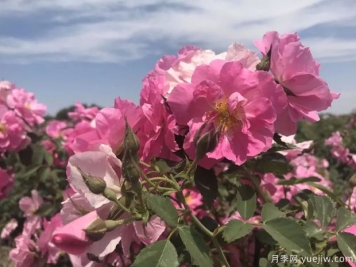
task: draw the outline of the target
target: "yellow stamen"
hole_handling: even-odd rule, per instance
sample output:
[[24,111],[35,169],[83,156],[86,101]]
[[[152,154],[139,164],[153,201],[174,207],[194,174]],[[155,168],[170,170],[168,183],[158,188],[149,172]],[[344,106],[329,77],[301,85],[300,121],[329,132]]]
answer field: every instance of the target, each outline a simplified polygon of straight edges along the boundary
[[220,99],[222,100],[218,100],[215,104],[215,110],[216,110],[218,114],[216,118],[216,122],[220,125],[221,125],[223,130],[228,130],[233,128],[242,127],[241,112],[238,106],[232,113],[229,112],[227,100],[225,99]]
[[2,133],[6,133],[7,129],[5,124],[1,123],[0,124],[0,132]]

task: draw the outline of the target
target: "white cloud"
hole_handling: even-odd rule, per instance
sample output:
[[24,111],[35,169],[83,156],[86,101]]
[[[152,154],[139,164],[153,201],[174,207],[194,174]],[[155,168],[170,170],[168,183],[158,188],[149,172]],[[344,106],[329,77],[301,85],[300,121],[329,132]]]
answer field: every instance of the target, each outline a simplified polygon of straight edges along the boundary
[[[22,62],[31,61],[79,61],[102,62],[121,62],[127,60],[138,59],[152,53],[156,54],[160,53],[159,48],[151,43],[161,42],[166,46],[196,42],[201,44],[205,48],[224,49],[232,42],[236,41],[250,45],[254,39],[259,39],[267,30],[277,30],[281,32],[299,31],[309,29],[318,25],[347,24],[356,19],[356,2],[351,0],[338,1],[322,0],[300,0],[296,1],[274,0],[267,1],[263,0],[219,0],[170,1],[148,0],[51,0],[2,0],[0,11],[0,19],[4,19],[8,16],[20,16],[29,22],[39,14],[43,15],[48,11],[56,11],[58,15],[46,18],[43,23],[52,22],[45,31],[37,33],[35,38],[26,38],[16,37],[16,28],[13,28],[14,36],[0,36],[0,59]],[[304,39],[304,43],[311,46],[318,59],[324,59],[330,61],[355,60],[356,39],[346,40],[326,38],[321,38],[316,31],[316,36],[311,39]]]

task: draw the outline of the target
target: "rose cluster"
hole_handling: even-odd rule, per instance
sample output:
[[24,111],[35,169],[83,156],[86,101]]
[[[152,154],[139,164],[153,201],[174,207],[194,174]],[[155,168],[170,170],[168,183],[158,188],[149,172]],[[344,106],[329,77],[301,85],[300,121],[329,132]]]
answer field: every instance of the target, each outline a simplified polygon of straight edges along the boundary
[[[76,136],[72,147],[74,155],[70,157],[67,169],[68,181],[73,192],[68,195],[61,212],[64,226],[55,231],[52,241],[57,247],[69,253],[74,262],[78,262],[78,266],[92,266],[93,258],[98,262],[110,261],[119,259],[130,262],[130,248],[143,244],[147,245],[157,241],[164,232],[166,227],[162,220],[155,216],[151,217],[144,228],[141,220],[118,226],[118,221],[131,219],[127,211],[113,217],[112,211],[117,204],[111,199],[120,199],[123,195],[123,164],[125,160],[125,128],[126,122],[138,138],[140,145],[137,149],[138,159],[147,163],[155,156],[178,163],[181,159],[183,150],[186,157],[197,160],[198,165],[207,168],[212,168],[227,160],[237,165],[241,165],[271,148],[274,134],[289,135],[295,134],[298,121],[305,119],[313,122],[319,119],[317,112],[327,109],[339,95],[331,92],[327,84],[319,75],[320,66],[313,58],[309,48],[303,46],[296,34],[281,35],[276,32],[267,32],[261,41],[255,42],[263,57],[261,61],[257,54],[236,43],[229,46],[227,51],[219,54],[191,46],[186,46],[180,49],[177,56],[164,56],[157,63],[155,67],[143,80],[143,85],[138,106],[129,101],[116,98],[114,108],[104,108],[95,115],[93,128],[86,132]],[[315,165],[308,163],[314,159],[304,158],[298,159],[295,177],[303,177],[315,174]],[[120,259],[115,248],[119,245],[123,252]],[[101,190],[99,184],[104,186]]]
[[[37,190],[31,190],[31,197],[20,198],[19,206],[25,217],[22,233],[15,238],[16,247],[9,253],[17,267],[54,266],[64,254],[68,255],[73,267],[143,266],[142,253],[152,249],[152,259],[162,241],[173,258],[172,266],[178,266],[174,258],[177,253],[169,239],[178,233],[193,262],[214,266],[204,256],[196,259],[186,238],[199,238],[195,228],[185,232],[193,224],[209,237],[215,247],[210,254],[225,266],[246,266],[254,261],[256,242],[253,232],[246,231],[239,243],[219,245],[215,238],[220,232],[215,229],[236,223],[251,224],[260,230],[267,219],[261,206],[286,200],[291,208],[299,204],[296,195],[307,191],[326,198],[330,192],[324,189],[334,186],[329,178],[328,162],[313,155],[313,141],[298,143],[294,138],[298,123],[303,120],[313,123],[319,120],[318,112],[325,111],[340,94],[331,92],[327,84],[319,75],[320,65],[313,57],[309,48],[302,44],[297,34],[281,34],[271,31],[254,43],[261,56],[236,42],[220,54],[193,46],[184,46],[174,55],[167,55],[158,60],[153,69],[143,78],[139,104],[117,97],[112,108],[87,108],[78,102],[74,111],[68,114],[70,121],[52,120],[46,123],[43,132],[47,137],[40,144],[53,156],[53,166],[64,169],[68,187],[61,193],[61,212],[45,216],[38,215],[49,206]],[[0,107],[5,111],[0,116],[0,151],[20,151],[30,142],[27,133],[35,125],[43,122],[44,106],[37,103],[32,94],[3,81],[0,85]],[[236,207],[236,188],[253,189],[259,194],[255,202],[259,205],[244,213]],[[341,143],[341,137],[336,133],[325,143],[332,146],[332,155],[350,165],[350,153]],[[8,189],[2,181],[13,181],[13,174],[0,169],[0,198]],[[1,238],[7,239],[19,225],[18,220],[11,220],[2,231]],[[296,208],[289,211],[295,218],[304,219],[305,210]],[[225,198],[222,203],[216,196],[205,203],[210,194],[219,194]],[[214,231],[203,224],[214,219]],[[201,251],[206,250],[205,239],[199,241]],[[222,248],[230,251],[228,265]],[[338,224],[330,219],[330,228],[334,230]],[[232,169],[237,173],[233,178],[228,178]],[[273,170],[267,166],[270,160],[273,164]],[[212,177],[216,178],[211,185],[208,180]],[[273,215],[283,213],[278,210]]]

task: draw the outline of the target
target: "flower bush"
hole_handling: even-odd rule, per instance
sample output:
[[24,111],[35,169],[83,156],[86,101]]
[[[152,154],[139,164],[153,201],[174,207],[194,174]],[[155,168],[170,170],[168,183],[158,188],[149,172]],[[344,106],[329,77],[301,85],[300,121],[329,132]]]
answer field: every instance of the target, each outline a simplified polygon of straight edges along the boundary
[[254,41],[262,57],[238,43],[231,44],[225,52],[219,54],[193,46],[184,46],[174,55],[163,56],[144,78],[139,105],[116,97],[112,108],[86,107],[78,102],[73,111],[69,111],[65,119],[44,120],[45,106],[37,102],[34,95],[8,82],[0,82],[0,150],[2,154],[0,174],[1,239],[2,244],[13,247],[9,256],[17,267],[50,266],[97,267],[116,266],[232,266],[341,266],[341,261],[356,267],[356,214],[356,194],[353,189],[356,185],[356,152],[352,148],[356,117],[350,116],[348,123],[339,125],[326,136],[310,136],[298,126],[323,125],[318,112],[325,111],[340,94],[332,92],[325,81],[319,76],[320,64],[315,61],[308,47],[303,46],[297,34],[280,34],[276,32],[267,32],[260,41]]

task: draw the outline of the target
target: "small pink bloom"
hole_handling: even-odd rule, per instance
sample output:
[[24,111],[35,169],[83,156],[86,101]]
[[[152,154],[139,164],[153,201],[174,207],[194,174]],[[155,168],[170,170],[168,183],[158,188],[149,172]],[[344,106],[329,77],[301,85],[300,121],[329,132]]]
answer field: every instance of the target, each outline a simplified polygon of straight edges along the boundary
[[32,190],[31,193],[31,197],[22,197],[19,202],[19,206],[22,211],[23,211],[25,216],[28,217],[34,216],[34,214],[40,207],[43,203],[43,200],[36,190]]
[[[84,120],[79,122],[72,128],[65,129],[63,132],[65,139],[63,143],[63,145],[65,149],[69,155],[70,156],[74,154],[74,147],[75,141],[78,136],[83,135],[92,131],[95,129],[91,124],[90,122]],[[81,151],[85,151],[84,149]]]
[[21,116],[26,122],[32,126],[36,124],[40,124],[44,122],[43,117],[46,111],[46,106],[43,104],[37,102],[33,93],[28,92],[23,89],[16,88],[12,90],[7,99],[8,104],[10,108],[14,109],[17,115]]
[[9,110],[4,106],[0,104],[0,152],[9,151],[18,151],[24,148],[29,144],[30,140],[27,136],[24,125],[20,118],[18,118],[14,112]]
[[74,152],[82,152],[90,149],[90,147],[100,144],[109,144],[116,153],[119,149],[120,150],[124,139],[125,127],[125,116],[131,128],[135,131],[139,129],[142,117],[142,112],[141,107],[136,106],[134,103],[127,101],[123,101],[120,99],[115,99],[115,108],[104,108],[95,116],[95,129],[82,135],[77,136],[74,146],[73,145]]
[[281,35],[274,31],[266,33],[263,37],[262,41],[255,41],[255,45],[260,49],[261,53],[265,56],[271,48],[271,60],[270,69],[275,79],[284,89],[288,100],[288,104],[284,111],[278,115],[275,125],[276,131],[284,135],[290,135],[296,132],[297,123],[299,120],[306,119],[311,122],[319,121],[317,112],[325,110],[330,107],[333,100],[338,98],[340,94],[330,92],[329,88],[326,82],[320,78],[319,74],[320,64],[316,62],[312,56],[309,48],[302,45],[297,34],[287,34]]
[[154,156],[158,155],[162,158],[179,161],[179,158],[172,153],[179,149],[175,141],[174,133],[177,133],[176,122],[168,107],[166,106],[162,97],[164,93],[164,78],[161,76],[148,76],[143,80],[144,86],[141,92],[141,96],[140,103],[142,107],[143,116],[147,119],[142,124],[140,129],[139,136],[141,143],[143,160],[148,161]]
[[36,266],[35,263],[35,256],[36,246],[35,241],[31,240],[30,235],[23,234],[15,238],[15,240],[16,248],[12,249],[9,254],[9,256],[15,263],[15,267],[32,267]]
[[2,199],[8,196],[9,192],[12,188],[13,185],[14,175],[8,172],[8,171],[1,168],[0,169],[0,199]]
[[41,234],[37,242],[38,248],[42,255],[42,257],[47,258],[47,263],[56,263],[58,259],[59,255],[59,251],[51,241],[52,235],[55,230],[61,226],[62,226],[60,214],[59,213],[52,217],[50,221],[47,221],[45,218],[43,221],[43,226],[44,230]]
[[69,112],[68,114],[69,118],[73,119],[74,121],[89,120],[93,120],[98,112],[99,112],[99,108],[95,107],[86,108],[79,102],[78,102],[75,104],[76,108],[73,112]]
[[10,83],[11,82],[5,81],[0,81],[0,104],[2,103],[6,103],[7,97],[10,93],[12,89],[14,89],[15,86]]
[[63,129],[67,127],[67,123],[62,121],[55,120],[51,120],[46,127],[46,131],[47,135],[53,138],[59,138],[63,136]]
[[9,237],[12,232],[17,228],[18,224],[17,220],[13,218],[14,219],[12,219],[6,224],[1,233],[1,239],[5,239]]

